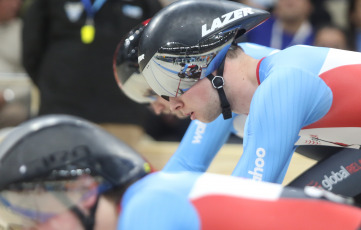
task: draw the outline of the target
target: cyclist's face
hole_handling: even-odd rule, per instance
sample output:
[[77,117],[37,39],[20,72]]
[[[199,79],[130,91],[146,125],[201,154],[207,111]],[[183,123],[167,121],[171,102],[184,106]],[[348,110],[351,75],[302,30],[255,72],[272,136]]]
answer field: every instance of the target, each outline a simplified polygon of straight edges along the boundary
[[[109,200],[101,196],[99,199],[96,213],[94,230],[102,230],[104,229],[115,230],[117,225],[118,215],[117,210],[117,206]],[[67,211],[50,219],[44,223],[40,224],[35,227],[24,229],[27,230],[84,230],[83,226],[76,215],[71,211]],[[94,200],[90,200],[83,204],[84,207],[80,208],[86,214],[90,208],[94,204]]]
[[25,230],[84,230],[84,229],[78,218],[71,211],[67,211],[54,217],[43,223],[31,228],[25,228]]
[[185,116],[189,116],[192,120],[196,119],[200,121],[208,123],[216,119],[220,115],[221,111],[219,97],[216,90],[211,86],[211,82],[205,78],[200,80],[193,86],[182,95],[177,97],[170,98],[170,108],[173,113],[175,112],[183,114]]

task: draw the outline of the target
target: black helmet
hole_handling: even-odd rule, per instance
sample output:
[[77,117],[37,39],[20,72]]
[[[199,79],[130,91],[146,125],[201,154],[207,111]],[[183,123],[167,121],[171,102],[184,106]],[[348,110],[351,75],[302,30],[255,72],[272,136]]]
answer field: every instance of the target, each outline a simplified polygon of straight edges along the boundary
[[[198,80],[210,75],[213,71],[218,69],[223,61],[228,49],[234,40],[269,18],[270,14],[266,11],[254,8],[240,3],[223,0],[186,0],[175,2],[162,9],[154,16],[145,29],[139,43],[138,59],[140,70],[152,89],[159,95],[169,97],[175,97],[182,94],[197,82]],[[223,88],[218,86],[214,84],[215,88]]]
[[[86,218],[79,210],[73,209],[80,201],[84,197],[90,192],[89,188],[82,185],[81,189],[76,189],[79,179],[96,182],[92,184],[91,191],[96,193],[98,198],[101,193],[116,187],[121,188],[127,186],[132,182],[147,175],[150,171],[150,166],[140,155],[115,137],[109,134],[97,126],[83,119],[66,115],[47,115],[29,121],[19,126],[9,133],[0,145],[0,204],[0,213],[7,211],[12,220],[11,224],[30,225],[35,222],[44,221],[57,214],[71,208],[79,217],[86,229],[91,229],[94,223],[88,219],[94,219],[94,215]],[[47,197],[59,198],[58,202],[47,202]],[[53,195],[46,197],[44,190]],[[41,190],[36,189],[41,184]]]
[[138,46],[139,40],[143,32],[144,28],[149,21],[149,19],[134,27],[131,31],[127,33],[119,43],[114,54],[113,61],[113,67],[114,75],[118,85],[125,95],[136,102],[141,103],[149,103],[156,100],[156,96],[157,96],[154,92],[149,86],[145,79],[139,70],[138,59]]

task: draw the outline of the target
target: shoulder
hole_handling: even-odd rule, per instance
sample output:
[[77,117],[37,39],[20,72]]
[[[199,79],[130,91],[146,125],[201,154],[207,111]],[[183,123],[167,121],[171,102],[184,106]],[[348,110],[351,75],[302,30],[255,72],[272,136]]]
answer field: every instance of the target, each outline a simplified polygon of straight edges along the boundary
[[297,60],[313,60],[321,58],[327,55],[330,50],[330,48],[323,47],[319,47],[307,45],[296,45],[285,49],[279,52],[280,56],[293,56],[292,60],[296,59]]
[[198,229],[199,225],[199,222],[196,210],[188,199],[188,198],[169,190],[163,190],[155,188],[151,188],[138,193],[130,199],[122,209],[119,222],[119,229],[137,230],[140,229],[158,230],[169,229]]
[[280,50],[269,47],[261,45],[254,43],[249,42],[246,42],[242,43],[238,43],[238,46],[242,48],[246,54],[256,59],[260,59],[267,56],[275,53],[279,51]]
[[297,45],[285,49],[280,51],[273,55],[271,55],[264,59],[261,64],[261,71],[268,73],[272,73],[285,72],[281,70],[288,69],[292,69],[296,70],[294,74],[301,72],[308,72],[318,76],[319,72],[321,69],[328,55],[330,48],[318,47],[303,45]]

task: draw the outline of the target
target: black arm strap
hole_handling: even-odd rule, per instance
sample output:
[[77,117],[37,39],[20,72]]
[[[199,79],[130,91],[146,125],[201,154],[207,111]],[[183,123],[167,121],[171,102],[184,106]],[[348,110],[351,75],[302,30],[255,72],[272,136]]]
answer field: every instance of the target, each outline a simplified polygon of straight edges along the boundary
[[213,86],[218,92],[221,104],[222,112],[224,120],[231,118],[232,118],[232,112],[227,98],[223,88],[224,82],[223,76],[225,57],[217,70],[217,76],[212,75],[214,74],[209,74],[207,77],[211,82]]

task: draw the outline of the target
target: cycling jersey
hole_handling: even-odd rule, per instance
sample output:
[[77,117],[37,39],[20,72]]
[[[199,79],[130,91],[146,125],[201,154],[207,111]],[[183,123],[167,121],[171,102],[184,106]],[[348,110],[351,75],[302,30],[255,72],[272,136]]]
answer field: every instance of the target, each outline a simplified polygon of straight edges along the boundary
[[361,210],[352,206],[321,200],[311,199],[315,195],[320,198],[322,192],[313,188],[306,191],[284,188],[280,185],[263,182],[259,182],[237,177],[205,173],[189,172],[173,173],[158,172],[149,175],[132,185],[124,194],[121,204],[121,212],[117,229],[128,230],[137,230],[141,229],[156,230],[180,229],[195,230],[238,229],[342,229],[356,229],[361,219]]
[[[231,133],[243,138],[244,125],[246,120],[246,115],[233,113],[232,119],[224,120],[221,114],[215,121],[209,123],[204,123],[197,120],[192,121],[189,126],[176,151],[165,166],[163,171],[181,171],[185,170],[202,172],[206,171],[215,156],[219,150],[228,139]],[[279,50],[251,43],[239,43],[239,45],[244,51],[246,53],[254,58],[259,59],[277,52]]]
[[291,47],[265,58],[259,62],[258,71],[258,77],[259,85],[252,99],[249,115],[246,123],[243,142],[244,152],[234,171],[233,175],[265,181],[281,183],[286,172],[296,145],[323,145],[354,148],[359,149],[361,142],[361,107],[360,103],[361,95],[361,53],[328,48],[323,48],[300,45]]

